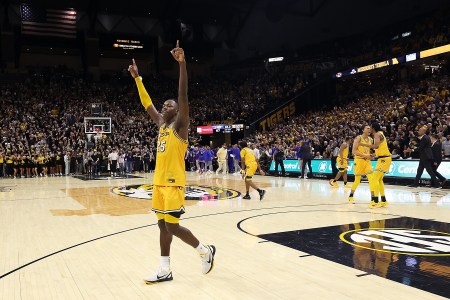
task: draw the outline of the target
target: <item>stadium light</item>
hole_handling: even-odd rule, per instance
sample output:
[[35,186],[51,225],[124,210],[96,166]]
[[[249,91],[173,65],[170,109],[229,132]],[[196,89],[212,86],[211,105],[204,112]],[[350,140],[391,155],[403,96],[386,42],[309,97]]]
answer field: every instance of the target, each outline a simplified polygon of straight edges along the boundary
[[283,61],[284,59],[284,57],[276,57],[272,58],[270,58],[269,57],[268,62],[276,62]]

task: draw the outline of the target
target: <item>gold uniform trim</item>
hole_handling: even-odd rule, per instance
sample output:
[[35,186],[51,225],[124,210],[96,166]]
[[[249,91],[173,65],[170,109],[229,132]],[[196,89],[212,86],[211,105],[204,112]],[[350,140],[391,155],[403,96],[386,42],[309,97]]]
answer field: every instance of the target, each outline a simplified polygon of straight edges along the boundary
[[188,140],[182,138],[178,135],[177,131],[173,128],[172,129],[174,134],[177,139],[178,139],[182,142],[186,144],[188,144]]

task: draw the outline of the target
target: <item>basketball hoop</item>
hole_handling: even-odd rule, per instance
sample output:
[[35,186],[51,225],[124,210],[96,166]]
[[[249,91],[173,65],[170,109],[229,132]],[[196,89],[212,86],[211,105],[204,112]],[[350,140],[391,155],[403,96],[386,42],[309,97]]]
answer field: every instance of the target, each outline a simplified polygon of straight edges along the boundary
[[110,117],[85,117],[84,120],[85,133],[88,134],[107,134],[111,133],[112,122]]

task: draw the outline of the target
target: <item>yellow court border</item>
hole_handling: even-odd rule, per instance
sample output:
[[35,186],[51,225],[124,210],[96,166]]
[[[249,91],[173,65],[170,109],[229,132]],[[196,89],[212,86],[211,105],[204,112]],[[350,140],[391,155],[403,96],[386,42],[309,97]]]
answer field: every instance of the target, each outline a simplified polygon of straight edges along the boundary
[[345,239],[344,236],[349,233],[361,231],[366,230],[406,230],[423,231],[427,232],[438,233],[444,235],[450,236],[450,233],[441,232],[437,231],[421,229],[401,228],[360,228],[362,229],[357,229],[344,232],[339,235],[340,240],[341,240],[346,243],[355,247],[371,250],[376,251],[389,253],[396,254],[410,255],[421,256],[450,256],[450,253],[442,254],[428,254],[409,252],[400,252],[381,249],[376,249],[364,246],[359,245],[351,242]]

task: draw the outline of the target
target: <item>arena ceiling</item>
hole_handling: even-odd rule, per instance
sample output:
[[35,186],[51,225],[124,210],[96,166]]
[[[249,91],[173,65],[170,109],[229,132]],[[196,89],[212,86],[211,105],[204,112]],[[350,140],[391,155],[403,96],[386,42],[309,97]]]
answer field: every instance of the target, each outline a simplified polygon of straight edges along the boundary
[[[282,49],[294,49],[309,44],[364,32],[385,26],[441,8],[449,8],[450,0],[347,0],[343,1],[331,0],[216,0],[130,1],[86,0],[62,0],[56,1],[42,0],[34,2],[53,8],[64,7],[75,7],[79,12],[79,30],[90,29],[101,34],[114,33],[155,36],[168,40],[173,38],[173,30],[181,22],[187,25],[186,32],[191,39],[204,41],[236,50],[244,57],[259,52],[268,52]],[[8,5],[10,23],[20,23],[20,15],[17,7],[24,1],[10,0],[2,0],[2,6]]]

